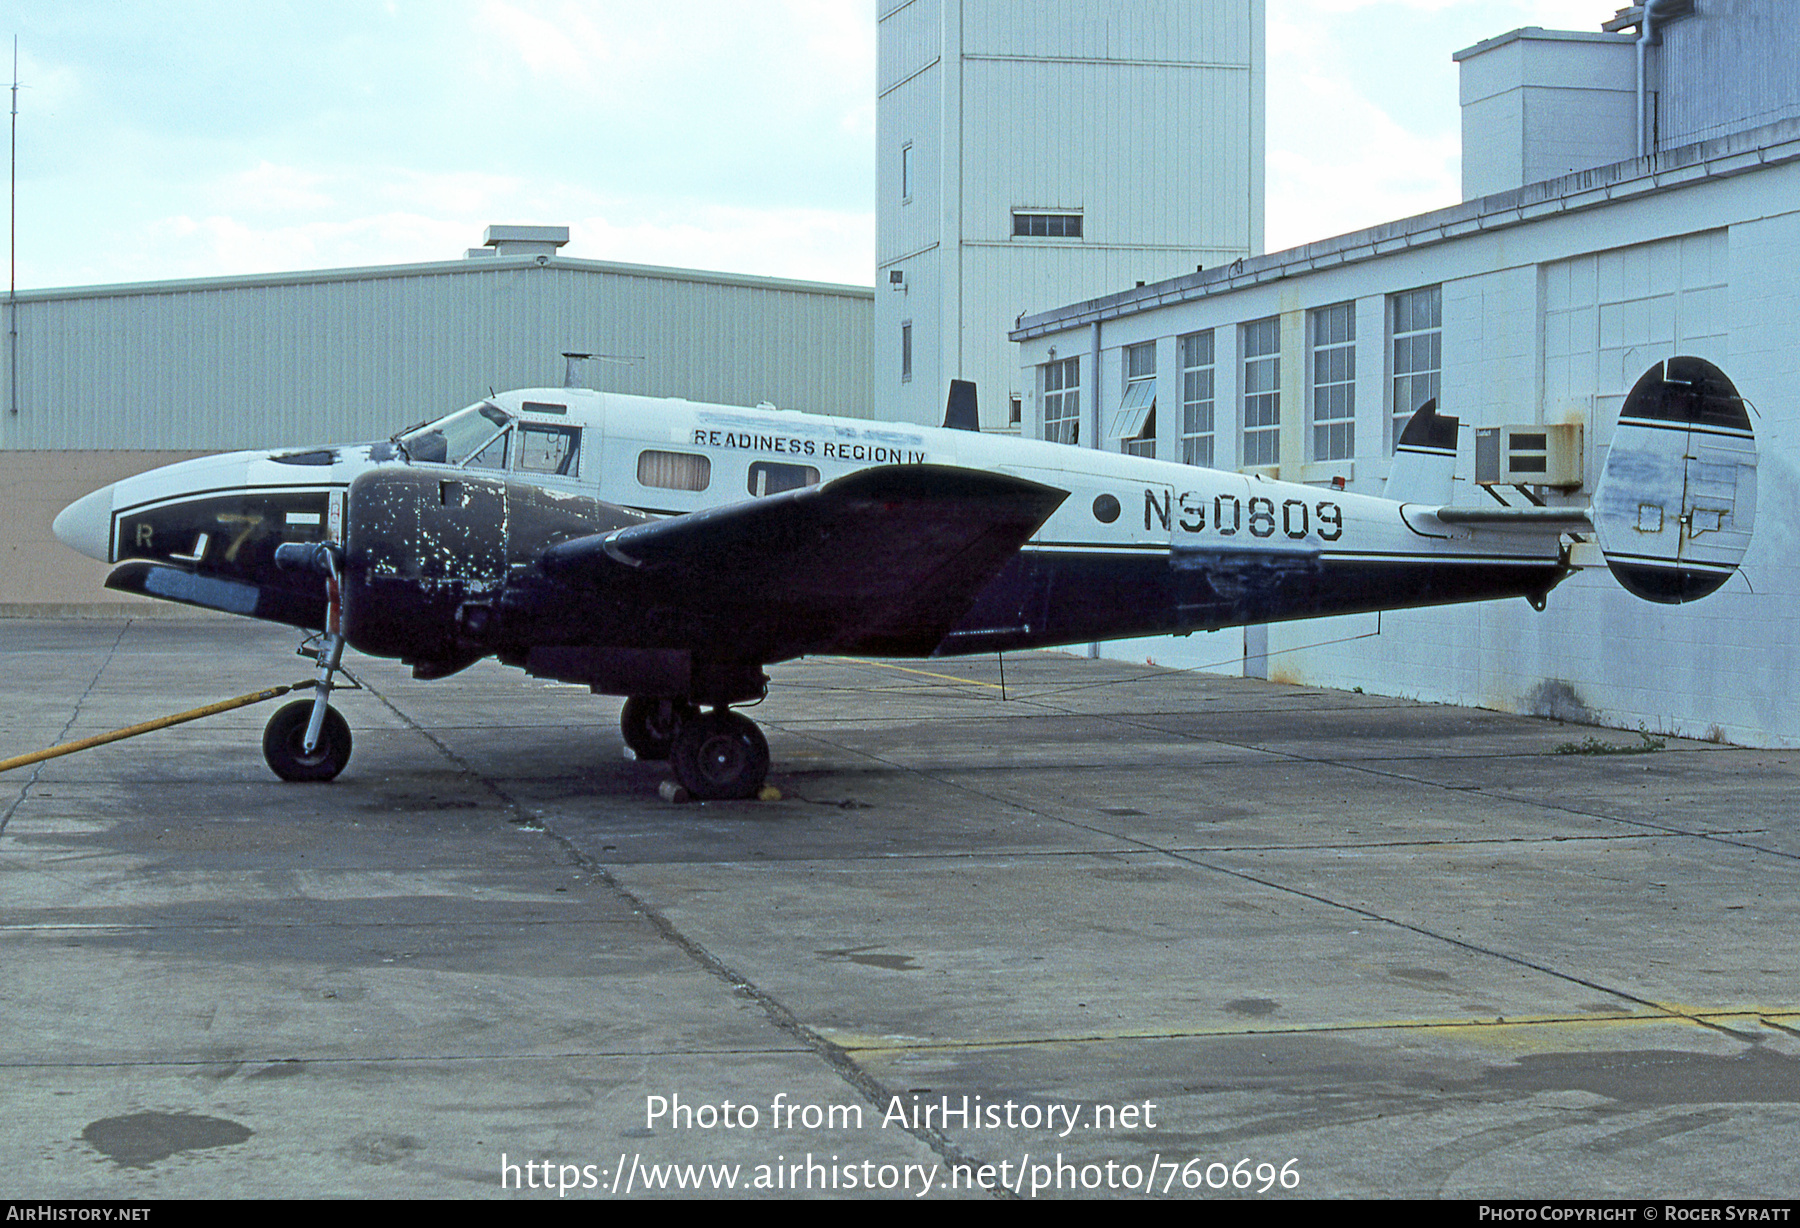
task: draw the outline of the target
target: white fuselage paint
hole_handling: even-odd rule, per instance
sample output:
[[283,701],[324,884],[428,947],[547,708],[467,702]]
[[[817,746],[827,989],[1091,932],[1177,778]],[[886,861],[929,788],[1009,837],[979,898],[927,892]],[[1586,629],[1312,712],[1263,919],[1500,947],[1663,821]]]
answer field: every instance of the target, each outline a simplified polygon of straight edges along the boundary
[[[521,468],[523,448],[509,448],[506,478],[662,515],[682,514],[754,498],[759,465],[766,490],[772,466],[803,466],[823,482],[872,465],[929,463],[1012,474],[1071,492],[1025,551],[1138,554],[1194,551],[1305,554],[1329,563],[1455,563],[1542,568],[1560,558],[1560,536],[1538,528],[1445,525],[1429,506],[1059,444],[957,430],[565,389],[536,389],[499,394],[490,401],[518,419],[513,429],[534,425],[581,428],[580,454],[573,473],[560,477]],[[56,533],[67,545],[109,563],[132,557],[133,512],[223,491],[345,490],[356,477],[379,464],[405,465],[399,457],[376,463],[367,444],[338,447],[329,464],[292,464],[271,459],[294,451],[232,453],[178,463],[120,481],[71,504],[56,520]],[[704,458],[708,477],[702,490],[644,484],[658,466],[639,460],[646,451]],[[216,533],[208,542],[177,542],[179,551],[228,549],[229,542]],[[493,477],[502,473],[468,464],[472,471]]]

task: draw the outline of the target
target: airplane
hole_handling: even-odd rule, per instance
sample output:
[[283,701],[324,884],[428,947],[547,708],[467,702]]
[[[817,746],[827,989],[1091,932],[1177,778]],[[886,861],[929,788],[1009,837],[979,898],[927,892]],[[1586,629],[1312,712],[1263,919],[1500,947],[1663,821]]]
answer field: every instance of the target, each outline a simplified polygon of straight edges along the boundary
[[1745,401],[1717,366],[1685,355],[1652,365],[1626,398],[1591,508],[1527,504],[1452,505],[1458,421],[1427,401],[1402,431],[1384,497],[978,431],[973,385],[953,381],[942,428],[566,389],[510,391],[373,443],[223,454],[165,466],[94,491],[61,511],[53,529],[66,546],[113,565],[107,588],[292,626],[317,636],[314,696],[278,710],[262,739],[266,762],[284,780],[330,781],[351,757],[350,729],[328,701],[345,647],[409,664],[416,679],[443,679],[488,656],[532,674],[624,697],[622,736],[642,760],[669,760],[679,783],[700,800],[755,797],[771,766],[763,732],[733,707],[764,697],[767,665],[815,653],[892,658],[987,653],[1410,607],[1524,596],[1539,611],[1591,537],[1624,588],[1649,601],[1678,604],[1710,594],[1733,574],[1749,545],[1755,514],[1756,447]]

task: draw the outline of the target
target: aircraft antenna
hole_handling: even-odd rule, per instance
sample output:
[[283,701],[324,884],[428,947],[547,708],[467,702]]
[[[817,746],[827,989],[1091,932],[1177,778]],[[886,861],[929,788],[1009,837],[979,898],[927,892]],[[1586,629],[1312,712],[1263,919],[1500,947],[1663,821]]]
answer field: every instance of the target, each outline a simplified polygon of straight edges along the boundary
[[9,411],[11,415],[18,415],[18,344],[16,286],[16,191],[18,95],[19,88],[18,69],[18,38],[15,33],[13,53],[13,78],[11,86],[11,116],[9,201],[10,207],[9,236],[9,287],[8,304],[9,326],[9,372],[10,380]]
[[[583,369],[581,364],[588,361],[630,365],[645,361],[644,356],[634,356],[599,354],[583,352],[565,352],[561,354],[566,360],[564,388],[582,388],[587,386],[582,381]],[[602,390],[594,387],[595,392]]]

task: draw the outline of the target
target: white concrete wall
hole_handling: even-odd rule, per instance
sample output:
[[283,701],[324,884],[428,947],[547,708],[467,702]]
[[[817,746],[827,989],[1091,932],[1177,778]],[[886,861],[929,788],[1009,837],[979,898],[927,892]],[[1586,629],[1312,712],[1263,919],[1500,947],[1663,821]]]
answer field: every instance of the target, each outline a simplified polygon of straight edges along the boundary
[[1472,199],[1636,156],[1636,56],[1631,35],[1520,29],[1459,53],[1464,199]]
[[[1307,249],[1293,253],[1288,275],[1104,319],[1102,391],[1111,390],[1121,346],[1215,329],[1220,441],[1236,422],[1239,326],[1273,314],[1300,320],[1313,308],[1353,299],[1358,305],[1358,446],[1350,488],[1379,495],[1388,466],[1379,416],[1387,412],[1388,295],[1428,284],[1442,286],[1443,408],[1464,423],[1458,503],[1485,500],[1472,486],[1472,427],[1576,419],[1586,423],[1586,497],[1598,477],[1622,397],[1646,367],[1676,353],[1694,353],[1720,365],[1752,403],[1761,456],[1756,534],[1740,575],[1701,603],[1665,608],[1630,597],[1601,569],[1579,573],[1555,590],[1541,615],[1519,601],[1280,624],[1267,629],[1269,678],[1556,716],[1755,745],[1800,745],[1800,701],[1789,685],[1800,659],[1800,318],[1793,273],[1800,267],[1800,162],[1790,162],[1522,222],[1508,222],[1308,271]],[[1105,645],[1105,654],[1185,668],[1214,666],[1232,655],[1211,635]],[[1284,403],[1282,475],[1320,482],[1326,476],[1305,461],[1304,377],[1289,376],[1304,357],[1284,348]],[[1021,343],[1021,363],[1030,368],[1054,344],[1062,354],[1086,352],[1091,325]],[[1233,465],[1231,451],[1220,447],[1220,468]]]

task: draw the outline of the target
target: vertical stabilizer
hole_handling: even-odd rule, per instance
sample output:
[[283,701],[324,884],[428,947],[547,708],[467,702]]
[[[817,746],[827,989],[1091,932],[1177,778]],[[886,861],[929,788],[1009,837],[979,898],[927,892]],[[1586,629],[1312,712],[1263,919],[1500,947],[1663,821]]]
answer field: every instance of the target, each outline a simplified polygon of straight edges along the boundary
[[1451,503],[1457,447],[1458,418],[1438,414],[1435,397],[1422,405],[1408,422],[1398,442],[1386,487],[1386,497],[1394,501],[1428,503],[1436,507]]
[[943,426],[947,428],[979,431],[978,401],[976,385],[970,381],[953,379],[950,383]]
[[1670,605],[1695,600],[1719,589],[1736,569],[1749,547],[1755,516],[1757,453],[1751,422],[1743,399],[1721,369],[1702,359],[1682,355],[1656,364],[1640,378],[1624,402],[1594,502],[1593,520],[1608,566],[1623,587],[1644,599]]

